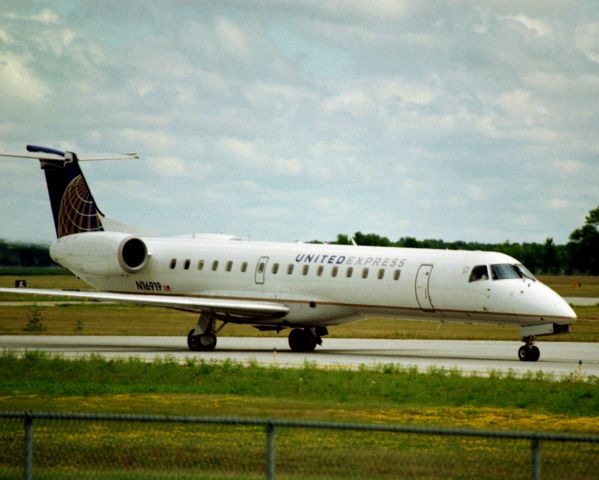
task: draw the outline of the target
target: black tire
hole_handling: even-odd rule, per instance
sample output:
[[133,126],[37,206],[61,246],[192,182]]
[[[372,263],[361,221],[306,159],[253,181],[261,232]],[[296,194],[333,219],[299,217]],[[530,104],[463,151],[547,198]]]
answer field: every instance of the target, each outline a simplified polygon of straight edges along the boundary
[[215,335],[211,334],[198,335],[194,335],[195,329],[189,331],[187,339],[188,346],[191,351],[213,351],[215,348],[217,343],[217,339]]
[[538,347],[536,346],[532,346],[530,349],[529,356],[529,360],[532,361],[538,361],[538,360],[540,357],[540,351]]
[[529,348],[526,346],[521,346],[518,350],[518,357],[520,361],[529,361]]
[[200,341],[198,335],[194,335],[195,329],[191,329],[188,334],[187,341],[188,346],[189,350],[194,351],[198,351],[199,349],[199,345]]
[[308,330],[304,330],[297,328],[291,331],[288,338],[289,345],[292,351],[297,352],[309,352],[314,350],[317,344],[317,340]]

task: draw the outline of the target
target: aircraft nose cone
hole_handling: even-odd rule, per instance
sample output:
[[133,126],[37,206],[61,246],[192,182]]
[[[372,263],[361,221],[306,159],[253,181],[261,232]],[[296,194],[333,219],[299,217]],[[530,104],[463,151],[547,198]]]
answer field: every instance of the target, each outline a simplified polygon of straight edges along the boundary
[[577,318],[576,314],[569,304],[558,294],[550,288],[540,282],[529,284],[528,288],[524,289],[521,299],[526,303],[530,313],[546,318],[559,324],[570,324],[575,322]]
[[563,318],[568,323],[572,323],[577,320],[577,315],[569,304],[558,294],[552,290],[548,287],[546,287],[546,299],[548,306],[551,311],[551,316]]
[[561,312],[560,315],[561,316],[565,317],[574,321],[578,318],[575,312],[569,304],[561,297],[559,297],[560,302],[557,306],[559,311]]

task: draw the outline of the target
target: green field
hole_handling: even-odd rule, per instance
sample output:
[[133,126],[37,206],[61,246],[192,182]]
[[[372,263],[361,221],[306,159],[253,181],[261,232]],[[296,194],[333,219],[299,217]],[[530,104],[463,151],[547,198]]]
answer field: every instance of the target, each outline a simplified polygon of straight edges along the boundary
[[[0,410],[132,413],[320,420],[365,423],[562,432],[589,434],[599,434],[599,383],[595,377],[583,383],[574,377],[557,380],[533,374],[523,379],[497,374],[487,378],[463,377],[455,371],[431,370],[426,375],[409,368],[383,367],[354,371],[324,371],[308,365],[295,370],[189,360],[184,366],[168,359],[148,364],[136,359],[105,360],[95,357],[70,361],[40,353],[28,353],[23,359],[6,352],[0,355]],[[199,478],[264,478],[264,430],[250,427],[193,426],[166,424],[125,424],[113,422],[55,423],[40,420],[35,422],[34,463],[46,478],[73,478],[84,469],[89,478],[157,478],[176,471],[176,478],[188,478],[194,470],[204,472]],[[398,470],[415,478],[481,478],[480,465],[485,465],[485,478],[516,478],[521,469],[528,472],[530,444],[521,442],[430,436],[414,436],[353,432],[280,429],[277,433],[277,471],[279,478],[398,478]],[[553,472],[552,478],[593,478],[597,465],[598,446],[578,444],[564,450],[559,444],[546,443],[543,447],[545,470]],[[0,421],[0,471],[19,468],[19,451],[22,425],[16,422]],[[119,477],[119,469],[136,472]]]

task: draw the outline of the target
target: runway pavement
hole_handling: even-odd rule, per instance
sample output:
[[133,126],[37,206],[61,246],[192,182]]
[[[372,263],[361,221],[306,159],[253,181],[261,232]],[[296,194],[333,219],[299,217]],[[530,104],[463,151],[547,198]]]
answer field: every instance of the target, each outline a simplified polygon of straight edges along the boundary
[[599,298],[591,297],[563,297],[565,301],[571,305],[576,306],[592,306],[599,305]]
[[401,340],[328,338],[314,352],[306,354],[290,352],[286,337],[219,337],[217,348],[214,352],[191,352],[186,348],[186,337],[81,336],[0,336],[0,349],[21,352],[27,350],[41,350],[62,355],[68,358],[95,354],[110,358],[138,357],[147,361],[167,357],[183,363],[189,357],[218,361],[229,359],[244,363],[255,362],[262,365],[301,366],[306,362],[312,362],[322,368],[357,368],[361,365],[370,366],[388,364],[417,367],[421,372],[433,367],[459,370],[465,374],[487,375],[491,371],[507,372],[511,370],[517,375],[524,375],[528,371],[552,374],[558,378],[564,375],[599,376],[599,343],[537,342],[542,354],[539,362],[522,362],[517,359],[517,352],[520,342],[502,341]]

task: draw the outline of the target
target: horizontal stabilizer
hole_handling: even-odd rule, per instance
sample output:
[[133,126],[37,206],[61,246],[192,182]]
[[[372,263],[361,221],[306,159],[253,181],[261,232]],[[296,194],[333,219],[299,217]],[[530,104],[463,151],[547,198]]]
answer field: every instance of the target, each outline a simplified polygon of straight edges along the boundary
[[[55,161],[67,160],[71,154],[70,152],[64,152],[51,148],[41,146],[27,145],[27,153],[19,152],[0,152],[0,156],[19,158],[31,158],[33,159]],[[139,155],[136,153],[120,153],[118,154],[85,154],[81,155],[77,154],[77,159],[80,161],[90,161],[117,160],[138,159]]]

